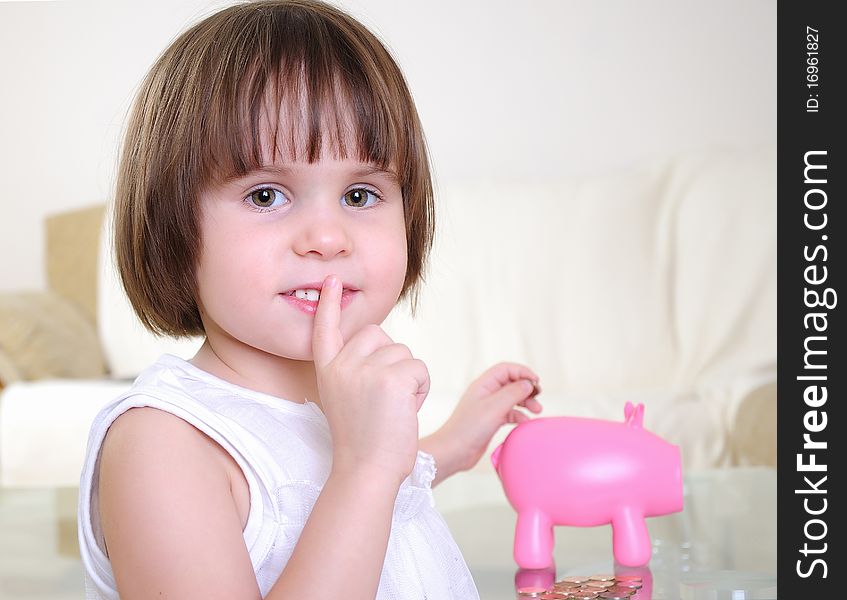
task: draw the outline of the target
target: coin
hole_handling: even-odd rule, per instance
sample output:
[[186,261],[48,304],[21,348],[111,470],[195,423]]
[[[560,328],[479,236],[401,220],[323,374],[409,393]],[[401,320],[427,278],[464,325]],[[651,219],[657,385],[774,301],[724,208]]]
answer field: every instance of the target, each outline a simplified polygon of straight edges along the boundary
[[608,591],[601,592],[597,597],[606,600],[629,600],[630,594],[614,592],[606,590]]
[[547,592],[547,589],[545,588],[533,586],[524,587],[518,588],[517,592],[520,596],[529,597],[538,597],[542,594]]
[[575,600],[593,600],[597,598],[599,594],[597,591],[579,590],[580,591],[569,592],[570,597]]
[[642,587],[641,576],[635,575],[623,575],[596,574],[588,577],[579,575],[567,576],[555,582],[547,589],[536,586],[529,586],[518,588],[518,595],[522,597],[537,598],[541,600],[600,600],[618,600],[631,599],[638,589]]
[[624,593],[628,595],[636,594],[637,588],[626,586],[622,586],[617,584],[607,589],[607,591],[620,593]]
[[641,581],[631,580],[615,580],[615,586],[629,588],[634,589],[638,589],[642,587]]
[[615,585],[613,581],[609,581],[589,580],[584,586],[600,590],[611,587]]

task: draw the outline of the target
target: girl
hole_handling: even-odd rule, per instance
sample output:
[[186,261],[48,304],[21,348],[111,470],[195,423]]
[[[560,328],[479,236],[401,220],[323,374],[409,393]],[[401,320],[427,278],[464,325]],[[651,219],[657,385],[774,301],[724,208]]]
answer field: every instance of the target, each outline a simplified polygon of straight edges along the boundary
[[221,598],[478,599],[473,579],[432,500],[431,485],[477,463],[499,426],[528,418],[517,406],[538,412],[536,374],[520,364],[499,364],[471,384],[443,428],[419,441],[417,413],[431,385],[425,365],[378,326],[401,298],[415,299],[434,231],[432,188],[422,128],[402,74],[382,44],[358,22],[334,7],[310,0],[281,0],[241,4],[222,10],[188,30],[163,53],[142,84],[128,127],[117,182],[115,219],[117,260],[124,287],[140,319],[152,330],[166,335],[204,335],[205,343],[190,362],[166,355],[138,377],[130,391],[104,407],[93,423],[80,488],[80,538],[88,598]]

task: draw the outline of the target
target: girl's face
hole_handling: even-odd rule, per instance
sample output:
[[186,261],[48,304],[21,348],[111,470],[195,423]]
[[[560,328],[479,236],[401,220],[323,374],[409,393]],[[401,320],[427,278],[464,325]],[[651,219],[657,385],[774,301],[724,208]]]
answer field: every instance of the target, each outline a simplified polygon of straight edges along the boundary
[[392,175],[353,159],[337,159],[324,155],[317,163],[265,161],[265,167],[246,176],[213,186],[201,193],[201,257],[197,270],[198,302],[209,343],[263,353],[289,359],[312,360],[311,345],[315,303],[310,302],[314,292],[300,292],[301,300],[294,295],[295,290],[317,289],[329,274],[339,275],[345,289],[341,315],[341,330],[345,341],[366,324],[380,324],[397,302],[405,278],[407,257],[403,202],[400,187]]

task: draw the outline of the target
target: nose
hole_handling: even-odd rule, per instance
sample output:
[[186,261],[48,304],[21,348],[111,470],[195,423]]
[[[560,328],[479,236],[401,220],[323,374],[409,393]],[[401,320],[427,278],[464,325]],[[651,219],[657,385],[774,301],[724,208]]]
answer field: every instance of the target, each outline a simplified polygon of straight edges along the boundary
[[301,222],[297,224],[298,230],[295,237],[293,248],[296,253],[302,256],[312,255],[318,257],[329,259],[349,254],[352,248],[352,240],[349,229],[349,223],[345,222],[343,211],[340,206],[336,207],[329,206],[317,207],[313,205],[309,211],[303,211]]

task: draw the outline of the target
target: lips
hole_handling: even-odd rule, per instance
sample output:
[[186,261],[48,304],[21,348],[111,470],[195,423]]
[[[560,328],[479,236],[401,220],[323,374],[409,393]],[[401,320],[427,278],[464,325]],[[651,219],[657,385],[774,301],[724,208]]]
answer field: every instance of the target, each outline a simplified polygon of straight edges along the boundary
[[[313,315],[317,312],[318,301],[320,297],[319,287],[311,288],[297,288],[281,294],[287,303],[306,314]],[[340,307],[343,311],[353,300],[359,290],[353,288],[343,287],[340,302]]]
[[[323,280],[318,282],[313,282],[303,283],[289,289],[289,290],[282,292],[282,295],[289,296],[293,296],[298,290],[305,291],[312,290],[320,292],[323,284]],[[342,292],[355,292],[360,290],[357,287],[347,282],[342,282]]]

